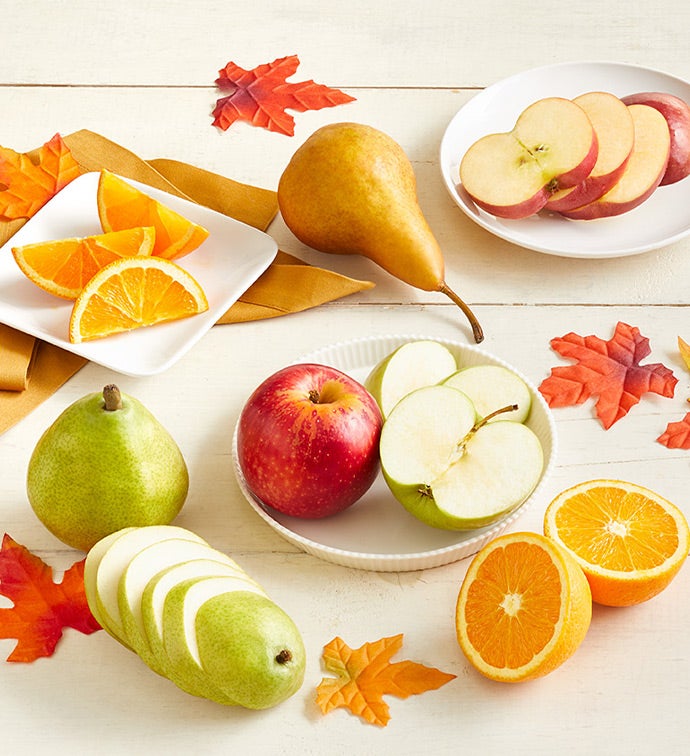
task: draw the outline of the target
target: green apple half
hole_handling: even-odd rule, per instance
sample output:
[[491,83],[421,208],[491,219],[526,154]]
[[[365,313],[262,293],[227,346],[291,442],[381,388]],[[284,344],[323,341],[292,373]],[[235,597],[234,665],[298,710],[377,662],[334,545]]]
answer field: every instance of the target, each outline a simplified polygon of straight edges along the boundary
[[396,499],[414,516],[433,527],[450,530],[468,530],[490,525],[503,517],[525,501],[537,485],[543,469],[543,452],[540,441],[531,429],[520,423],[478,417],[472,401],[462,392],[452,386],[438,385],[419,389],[407,395],[394,408],[383,427],[380,448],[383,476]]
[[385,419],[397,402],[405,395],[418,388],[439,383],[457,370],[457,364],[454,355],[441,343],[431,340],[416,340],[401,345],[376,364],[365,380],[364,385],[376,400]]

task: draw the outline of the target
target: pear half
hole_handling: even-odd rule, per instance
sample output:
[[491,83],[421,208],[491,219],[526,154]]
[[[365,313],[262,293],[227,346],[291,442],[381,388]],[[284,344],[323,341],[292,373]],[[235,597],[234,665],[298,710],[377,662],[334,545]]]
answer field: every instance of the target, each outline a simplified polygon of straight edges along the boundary
[[520,505],[536,487],[543,469],[543,451],[538,437],[524,424],[508,421],[487,422],[485,418],[478,418],[474,405],[467,395],[451,386],[438,385],[414,390],[397,404],[384,424],[380,444],[381,465],[384,478],[394,496],[413,516],[434,527],[451,530],[469,530],[492,524]]
[[476,365],[460,369],[442,382],[446,385],[454,387],[467,395],[473,403],[479,416],[485,417],[508,405],[516,405],[517,409],[502,413],[491,418],[488,422],[511,420],[515,422],[524,422],[529,416],[532,400],[529,388],[520,377],[508,368],[498,365]]
[[407,394],[416,389],[441,382],[457,371],[456,359],[449,349],[439,342],[431,340],[416,340],[401,345],[376,364],[363,383],[377,402],[385,419],[397,402]]

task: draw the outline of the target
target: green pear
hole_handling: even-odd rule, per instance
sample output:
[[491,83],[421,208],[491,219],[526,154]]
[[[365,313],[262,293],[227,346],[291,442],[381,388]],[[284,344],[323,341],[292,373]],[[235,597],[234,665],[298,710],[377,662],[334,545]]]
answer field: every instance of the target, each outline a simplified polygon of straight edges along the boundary
[[71,547],[86,551],[106,535],[126,527],[170,523],[178,513],[187,496],[189,482],[188,471],[180,449],[167,431],[137,399],[119,392],[116,386],[109,385],[101,392],[87,395],[66,408],[40,438],[30,458],[27,475],[27,492],[30,503],[37,516],[55,536]]
[[[394,407],[383,427],[380,443],[381,466],[384,478],[395,498],[415,517],[433,527],[451,530],[470,530],[495,523],[525,501],[539,482],[543,468],[543,453],[540,441],[534,432],[525,425],[511,421],[490,421],[493,417],[478,418],[473,403],[463,392],[445,384],[418,389],[408,394]],[[498,410],[492,417],[514,409],[514,404]]]
[[393,276],[419,289],[442,292],[460,307],[470,322],[476,343],[483,339],[482,329],[472,311],[446,284],[444,259],[441,249],[424,216],[418,202],[414,170],[402,147],[388,135],[370,126],[347,122],[326,125],[315,132],[297,149],[280,177],[277,194],[280,210],[286,225],[301,242],[322,252],[341,254],[360,254],[372,260]]
[[497,410],[508,405],[516,405],[517,409],[494,416],[489,422],[510,420],[516,422],[524,422],[529,416],[532,399],[529,387],[515,372],[503,366],[486,364],[467,367],[456,372],[444,380],[444,384],[456,388],[466,394],[474,405],[479,416],[485,417]]
[[415,389],[441,382],[457,371],[456,359],[449,349],[440,343],[432,340],[416,340],[401,345],[375,365],[365,380],[364,385],[375,398],[385,419],[393,408],[401,398]]

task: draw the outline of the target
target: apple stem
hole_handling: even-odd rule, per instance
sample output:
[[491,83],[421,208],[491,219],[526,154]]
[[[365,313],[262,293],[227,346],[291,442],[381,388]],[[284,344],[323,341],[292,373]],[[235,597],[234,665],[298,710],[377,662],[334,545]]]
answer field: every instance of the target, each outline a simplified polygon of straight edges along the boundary
[[279,664],[286,664],[292,660],[292,655],[290,651],[286,649],[284,649],[279,652],[275,658],[275,661]]
[[467,318],[471,326],[474,338],[476,343],[482,342],[484,338],[483,330],[477,318],[469,307],[444,281],[441,281],[438,288],[439,291],[449,297],[463,312]]
[[121,410],[123,406],[121,394],[119,388],[114,384],[108,384],[103,389],[104,407],[106,411],[112,411]]
[[471,432],[475,432],[493,418],[501,414],[517,410],[519,406],[516,404],[511,404],[494,411],[490,413],[486,416],[480,419],[473,427]]

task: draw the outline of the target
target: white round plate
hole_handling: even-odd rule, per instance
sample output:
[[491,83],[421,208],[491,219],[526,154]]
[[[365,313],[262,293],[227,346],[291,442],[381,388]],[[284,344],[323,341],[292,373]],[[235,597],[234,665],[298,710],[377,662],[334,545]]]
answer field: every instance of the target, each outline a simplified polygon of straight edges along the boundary
[[635,209],[616,217],[589,221],[570,220],[556,214],[543,211],[526,219],[510,220],[497,218],[478,208],[464,191],[459,181],[459,164],[465,152],[473,142],[488,133],[510,131],[520,113],[535,100],[550,96],[572,98],[589,91],[608,91],[620,97],[638,92],[657,91],[671,93],[690,103],[690,83],[665,73],[627,64],[608,62],[577,62],[540,67],[510,77],[486,88],[470,100],[453,118],[447,128],[440,146],[440,164],[443,180],[452,198],[469,218],[496,236],[523,247],[554,255],[577,258],[607,258],[633,255],[670,245],[690,233],[690,178],[671,185],[659,187],[652,196]]
[[[340,565],[376,571],[410,571],[436,567],[472,555],[519,517],[529,503],[538,499],[555,463],[557,440],[553,417],[541,394],[523,375],[503,361],[478,348],[450,340],[434,339],[450,348],[461,366],[484,364],[504,365],[518,374],[528,385],[532,394],[532,408],[527,423],[538,436],[543,446],[545,462],[541,480],[530,498],[500,522],[482,529],[464,532],[439,530],[423,524],[411,515],[394,499],[380,474],[371,489],[355,504],[337,515],[324,519],[308,520],[286,516],[263,505],[248,489],[238,463],[237,450],[237,426],[233,438],[233,457],[236,475],[241,489],[250,504],[263,520],[288,541],[310,554]],[[296,363],[312,362],[332,366],[363,382],[374,365],[401,344],[418,339],[433,337],[402,335],[365,338],[327,346],[299,358]]]

